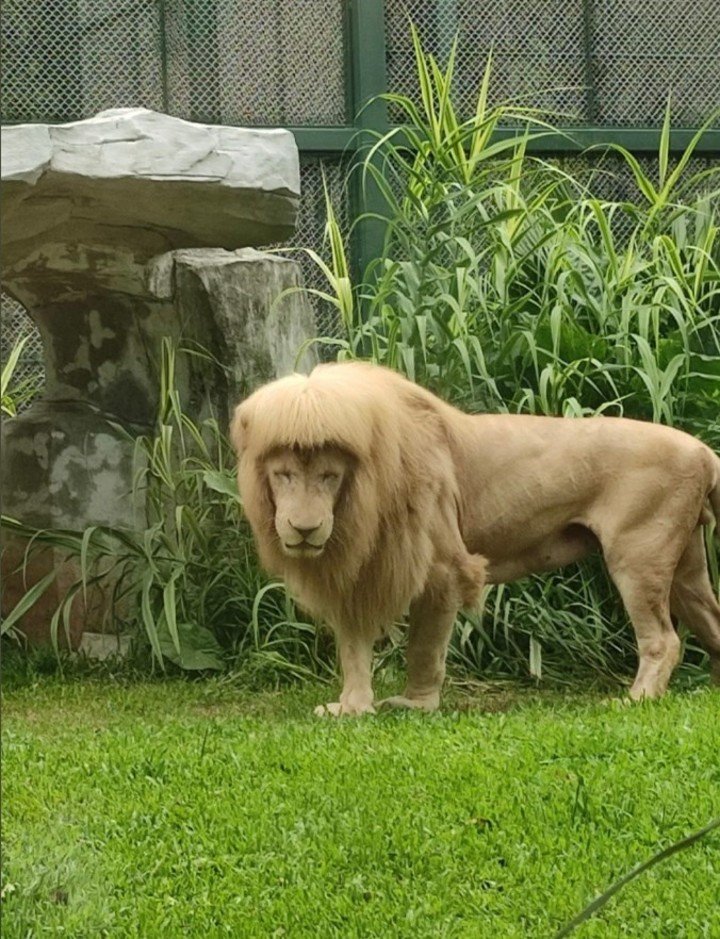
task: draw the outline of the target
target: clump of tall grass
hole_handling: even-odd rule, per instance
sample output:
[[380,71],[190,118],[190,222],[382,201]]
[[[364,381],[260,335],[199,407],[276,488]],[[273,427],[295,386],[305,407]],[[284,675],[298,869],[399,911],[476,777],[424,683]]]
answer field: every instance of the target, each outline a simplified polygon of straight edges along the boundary
[[[243,518],[235,478],[235,455],[215,416],[195,421],[183,410],[175,379],[176,352],[168,340],[163,343],[160,404],[154,432],[134,440],[136,472],[132,497],[142,509],[144,524],[137,529],[93,525],[82,532],[51,530],[39,531],[2,516],[3,529],[28,539],[27,559],[46,546],[72,561],[79,577],[66,592],[52,617],[49,630],[57,650],[62,629],[68,630],[73,606],[96,587],[103,587],[111,599],[106,610],[106,628],[127,630],[148,651],[146,658],[164,670],[169,662],[186,670],[222,669],[241,665],[255,675],[316,676],[329,673],[330,662],[312,626],[299,620],[281,584],[269,583],[258,567],[249,527]],[[3,636],[19,632],[23,616],[53,582],[55,570],[31,587],[2,623]]]
[[[487,105],[492,63],[488,60],[474,115],[463,121],[453,103],[454,45],[445,68],[424,51],[413,29],[419,100],[396,94],[386,96],[404,117],[404,125],[372,140],[361,170],[381,190],[386,204],[384,251],[348,298],[347,261],[335,267],[344,240],[329,206],[328,231],[334,251],[325,269],[331,294],[342,278],[343,308],[364,309],[364,316],[345,317],[346,335],[339,357],[365,357],[401,371],[466,409],[574,416],[605,414],[644,418],[688,429],[720,451],[720,259],[716,172],[690,173],[691,159],[704,130],[699,130],[683,153],[672,159],[669,104],[660,136],[657,178],[651,178],[631,152],[615,147],[637,187],[637,199],[618,202],[599,197],[594,176],[585,179],[528,152],[528,142],[548,131],[531,110]],[[619,601],[600,565],[589,563],[576,570],[494,589],[482,618],[461,623],[453,654],[470,667],[520,674],[582,662],[601,672],[616,674],[634,660],[632,642]],[[522,126],[514,139],[497,139],[493,132],[509,117]],[[717,560],[709,538],[713,569],[717,580]]]

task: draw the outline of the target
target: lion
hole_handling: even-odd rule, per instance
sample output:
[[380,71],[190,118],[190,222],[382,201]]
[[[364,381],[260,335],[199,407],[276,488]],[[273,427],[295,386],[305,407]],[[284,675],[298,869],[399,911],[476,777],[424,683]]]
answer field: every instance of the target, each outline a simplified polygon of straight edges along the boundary
[[282,578],[301,607],[330,626],[335,634],[343,678],[341,697],[325,707],[326,714],[357,715],[374,711],[372,668],[373,645],[387,627],[408,613],[407,684],[403,695],[379,703],[431,711],[439,707],[448,644],[458,610],[477,606],[484,585],[504,583],[570,564],[600,550],[635,630],[640,664],[629,694],[634,699],[662,696],[680,656],[680,642],[671,617],[680,618],[708,651],[713,679],[720,682],[720,606],[714,594],[705,555],[703,526],[720,519],[720,459],[710,448],[686,433],[661,425],[617,417],[566,418],[503,414],[467,415],[394,371],[357,361],[316,366],[309,376],[293,375],[263,386],[236,408],[230,435],[238,456],[238,486],[264,568]]

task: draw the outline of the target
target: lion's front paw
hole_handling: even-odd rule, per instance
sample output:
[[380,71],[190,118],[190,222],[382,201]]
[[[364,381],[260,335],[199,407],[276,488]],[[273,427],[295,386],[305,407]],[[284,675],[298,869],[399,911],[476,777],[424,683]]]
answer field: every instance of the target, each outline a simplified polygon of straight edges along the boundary
[[426,712],[431,712],[439,709],[439,694],[434,694],[416,698],[408,697],[400,695],[391,697],[383,700],[378,703],[378,707],[389,708],[422,710]]
[[376,712],[372,703],[367,703],[357,704],[337,702],[332,702],[325,705],[320,705],[315,708],[314,714],[320,717],[331,716],[335,717],[346,716],[359,716],[363,714],[375,714]]

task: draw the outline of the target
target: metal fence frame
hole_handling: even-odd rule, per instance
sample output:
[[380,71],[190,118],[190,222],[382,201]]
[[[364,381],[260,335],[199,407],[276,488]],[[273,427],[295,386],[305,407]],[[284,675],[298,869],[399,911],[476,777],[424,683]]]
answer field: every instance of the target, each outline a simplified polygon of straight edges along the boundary
[[[388,91],[385,36],[385,0],[346,0],[346,78],[347,114],[356,116],[354,122],[341,126],[291,126],[301,154],[314,157],[338,158],[341,154],[352,154],[362,143],[363,131],[386,132],[390,127],[385,102],[372,99]],[[559,127],[556,134],[544,134],[541,139],[529,142],[528,152],[559,155],[577,153],[593,145],[619,144],[635,154],[657,154],[662,128],[591,125]],[[357,226],[354,249],[356,270],[363,271],[369,262],[381,255],[382,231],[377,225],[366,223]],[[591,116],[596,114],[594,69],[591,51],[594,0],[582,0],[584,27],[584,50],[587,110]],[[383,202],[370,186],[364,192],[358,184],[352,190],[352,217],[383,210]],[[695,153],[707,157],[720,157],[720,129],[709,129],[697,145]],[[679,153],[686,149],[698,128],[678,128],[671,131],[670,152]],[[517,136],[517,128],[498,129],[497,139]],[[451,4],[453,0],[435,0],[439,6]]]
[[[347,123],[331,126],[291,126],[303,161],[322,159],[337,161],[342,157],[350,158],[367,139],[363,132],[386,132],[390,127],[387,108],[377,97],[388,90],[386,51],[386,0],[344,0],[345,91]],[[559,155],[576,153],[592,145],[618,143],[637,155],[656,153],[660,142],[660,127],[608,126],[591,123],[558,128],[558,134],[546,134],[528,145],[529,152]],[[592,49],[597,0],[582,0],[585,109],[591,121],[597,115],[595,70]],[[379,257],[382,247],[382,227],[376,223],[365,221],[356,225],[353,241],[353,260],[356,273],[362,272],[373,259]],[[156,0],[160,45],[159,55],[164,109],[170,111],[171,101],[168,42],[168,13],[171,0]],[[350,192],[350,216],[356,218],[366,213],[381,212],[384,204],[371,185],[364,190],[355,179]],[[720,129],[710,129],[695,149],[699,157],[720,158]],[[674,153],[686,148],[697,128],[680,128],[672,131],[670,146]],[[434,0],[437,16],[453,16],[458,0]],[[514,128],[497,130],[497,137],[513,137],[519,132]],[[203,120],[199,113],[194,119]]]

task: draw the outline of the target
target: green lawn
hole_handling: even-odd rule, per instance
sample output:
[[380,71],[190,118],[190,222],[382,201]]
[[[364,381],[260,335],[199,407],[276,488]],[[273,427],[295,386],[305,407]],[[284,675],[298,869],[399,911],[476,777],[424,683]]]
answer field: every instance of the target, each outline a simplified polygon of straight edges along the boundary
[[[340,723],[312,717],[312,705],[327,699],[328,689],[316,686],[253,695],[229,681],[133,683],[49,678],[5,692],[3,704],[3,936],[270,937],[548,937],[631,867],[720,814],[720,695],[709,690],[675,691],[660,702],[624,708],[598,695],[545,693],[493,687],[470,697],[454,691],[439,715],[395,714]],[[574,935],[581,937],[720,937],[720,833],[716,832],[637,878]]]

